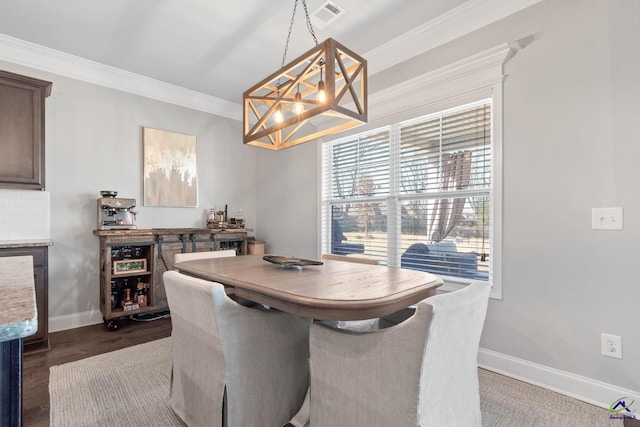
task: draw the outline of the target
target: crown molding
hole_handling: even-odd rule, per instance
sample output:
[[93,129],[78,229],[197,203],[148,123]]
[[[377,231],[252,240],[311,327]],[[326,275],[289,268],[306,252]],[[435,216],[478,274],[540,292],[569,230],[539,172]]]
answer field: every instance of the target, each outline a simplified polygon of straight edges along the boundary
[[[518,47],[512,44],[504,43],[453,63],[402,82],[371,95],[370,104],[383,113],[383,110],[396,111],[400,105],[407,104],[407,99],[417,99],[418,105],[425,99],[438,99],[438,96],[426,96],[426,94],[433,93],[435,87],[445,85],[454,81],[456,86],[456,92],[463,92],[471,89],[491,86],[503,79],[503,65],[517,52]],[[394,99],[398,101],[398,106],[390,107],[388,103],[393,103]],[[467,83],[463,84],[460,82],[463,78]]]
[[457,7],[367,52],[364,56],[367,60],[369,73],[373,75],[394,65],[400,63],[474,31],[542,1],[543,0],[470,0]]
[[242,121],[242,109],[241,104],[228,101],[127,71],[22,40],[0,34],[0,59],[17,64],[110,88],[220,116]]

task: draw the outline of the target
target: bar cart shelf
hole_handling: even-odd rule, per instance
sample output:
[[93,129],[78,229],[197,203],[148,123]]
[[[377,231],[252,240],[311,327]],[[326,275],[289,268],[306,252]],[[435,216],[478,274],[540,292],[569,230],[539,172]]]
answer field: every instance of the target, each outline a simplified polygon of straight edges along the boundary
[[176,253],[194,252],[229,249],[234,248],[239,256],[247,253],[247,233],[244,229],[228,230],[196,229],[135,229],[133,230],[94,230],[94,234],[99,237],[100,259],[100,306],[104,322],[108,329],[113,331],[119,329],[121,320],[130,316],[148,313],[167,312],[169,308],[162,278],[163,272],[173,269],[173,258]]
[[154,265],[157,246],[155,236],[151,235],[146,236],[142,235],[132,236],[103,233],[100,237],[100,305],[104,323],[111,330],[117,330],[120,326],[120,320],[131,315],[166,310],[168,306],[161,292],[157,292],[154,281]]

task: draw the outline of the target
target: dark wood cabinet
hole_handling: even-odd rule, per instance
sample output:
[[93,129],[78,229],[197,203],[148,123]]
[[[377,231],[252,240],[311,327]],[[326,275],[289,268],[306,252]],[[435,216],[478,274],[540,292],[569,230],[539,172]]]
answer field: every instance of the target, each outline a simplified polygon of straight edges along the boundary
[[38,329],[35,334],[23,339],[24,351],[29,352],[49,349],[48,318],[48,246],[38,246],[34,247],[13,247],[0,249],[0,257],[21,256],[33,256],[36,301],[38,321]]
[[0,188],[45,189],[45,184],[45,98],[50,95],[53,83],[0,70],[0,153]]

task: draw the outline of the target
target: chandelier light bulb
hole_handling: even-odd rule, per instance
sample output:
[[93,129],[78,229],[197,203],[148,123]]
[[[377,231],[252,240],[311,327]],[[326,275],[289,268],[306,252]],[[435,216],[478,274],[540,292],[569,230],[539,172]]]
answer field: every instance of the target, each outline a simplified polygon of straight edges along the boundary
[[319,102],[324,103],[326,102],[326,95],[324,81],[320,80],[318,83],[316,100]]
[[280,105],[278,105],[274,114],[274,121],[279,124],[280,122],[281,124],[284,120],[284,117],[280,107]]
[[295,96],[295,102],[293,108],[293,112],[297,115],[301,115],[304,111],[304,107],[302,103],[302,100],[301,95],[298,91]]

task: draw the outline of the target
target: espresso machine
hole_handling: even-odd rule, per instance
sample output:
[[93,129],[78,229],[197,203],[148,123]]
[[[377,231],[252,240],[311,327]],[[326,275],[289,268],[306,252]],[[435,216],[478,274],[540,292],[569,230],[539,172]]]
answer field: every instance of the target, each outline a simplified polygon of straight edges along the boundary
[[101,191],[101,198],[97,199],[97,212],[98,230],[129,230],[136,229],[135,220],[137,213],[134,209],[136,205],[136,200],[129,198],[117,198],[117,192],[113,191]]

